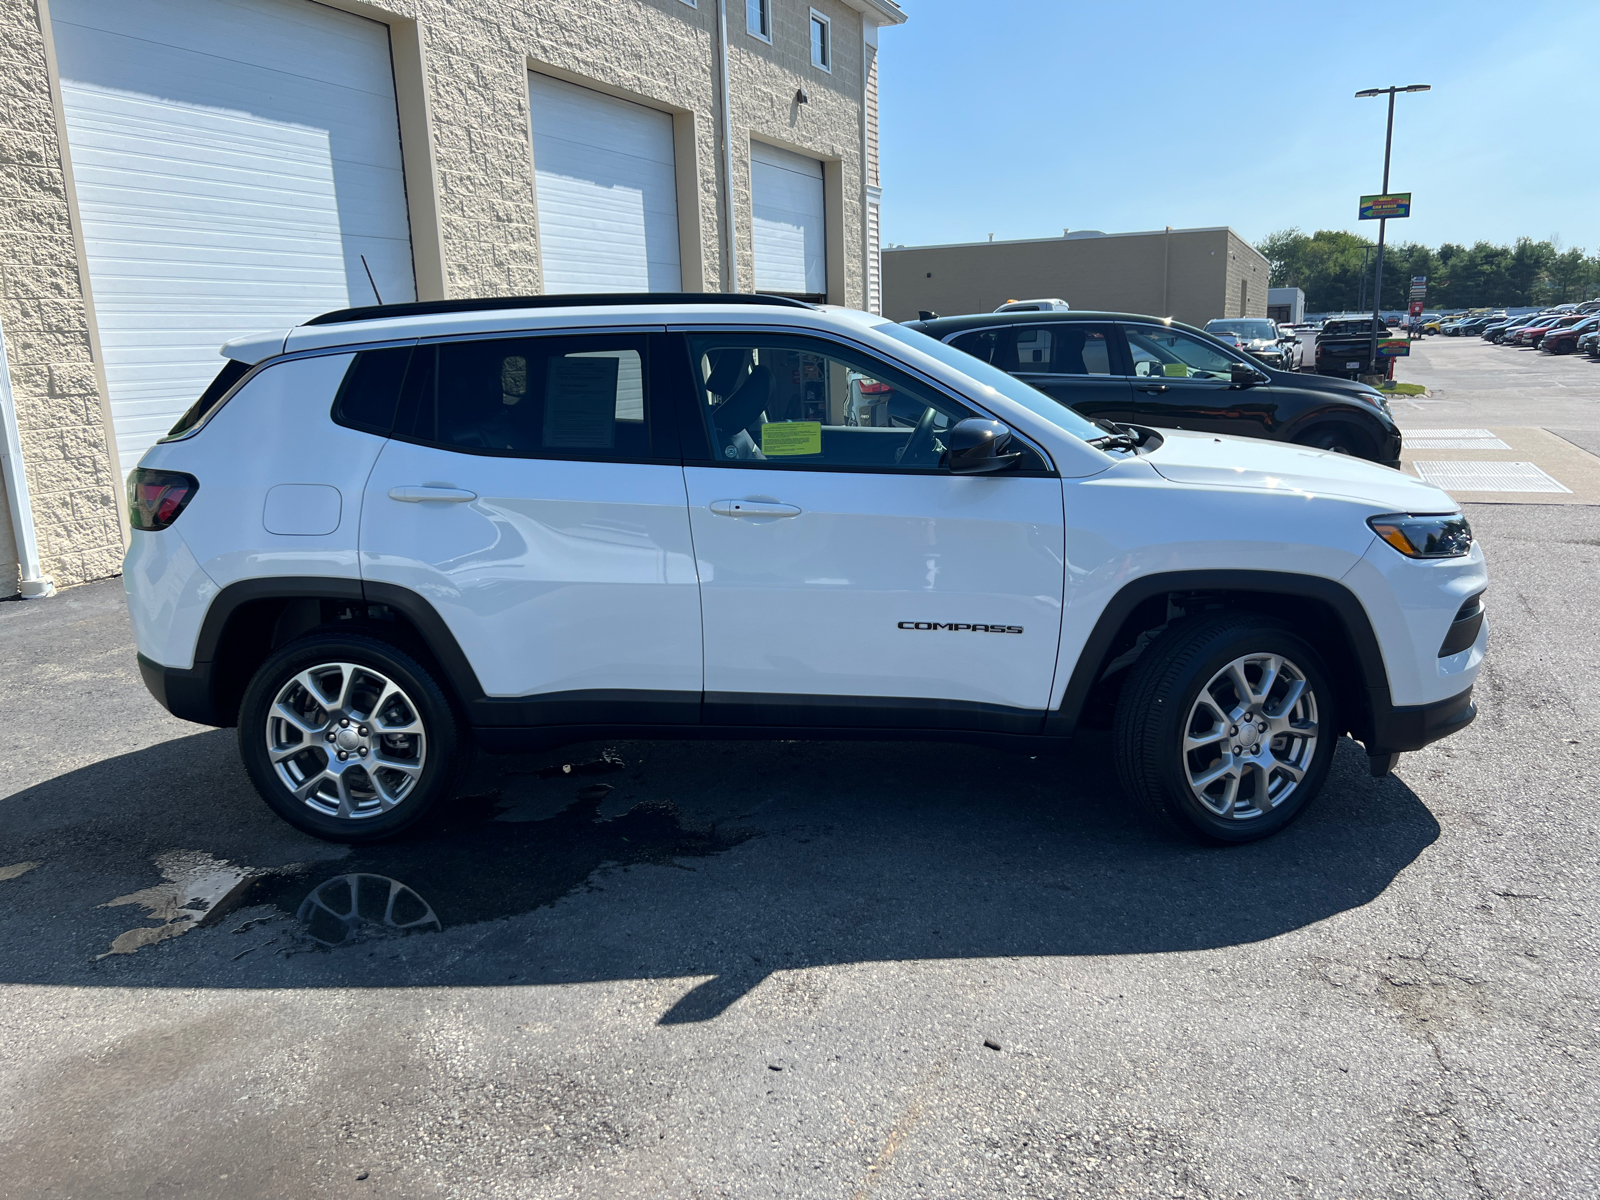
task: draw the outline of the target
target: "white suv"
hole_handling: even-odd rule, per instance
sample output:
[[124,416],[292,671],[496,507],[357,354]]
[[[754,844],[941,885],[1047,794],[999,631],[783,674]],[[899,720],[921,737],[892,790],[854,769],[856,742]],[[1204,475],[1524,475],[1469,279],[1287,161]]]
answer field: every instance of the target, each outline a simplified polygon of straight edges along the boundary
[[1378,774],[1406,752],[1466,726],[1484,649],[1485,561],[1456,505],[1442,492],[1396,471],[1338,455],[1252,439],[1095,425],[1017,379],[922,334],[864,313],[766,297],[638,295],[418,303],[330,313],[291,330],[230,342],[221,376],[129,478],[133,535],[124,577],[145,682],[170,712],[193,722],[239,728],[242,759],[267,802],[289,822],[320,837],[355,842],[397,833],[447,801],[472,748],[515,752],[597,737],[972,739],[1036,751],[1087,727],[1111,730],[1122,785],[1147,808],[1198,839],[1242,843],[1283,828],[1320,790],[1341,733],[1361,739]]

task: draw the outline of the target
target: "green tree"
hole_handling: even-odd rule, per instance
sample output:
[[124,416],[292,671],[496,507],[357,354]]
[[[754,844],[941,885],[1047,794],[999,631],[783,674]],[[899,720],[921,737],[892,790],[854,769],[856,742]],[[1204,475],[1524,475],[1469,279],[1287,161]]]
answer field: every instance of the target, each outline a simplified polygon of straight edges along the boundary
[[1548,267],[1548,288],[1550,303],[1588,300],[1595,292],[1595,276],[1596,260],[1585,256],[1581,248],[1573,248],[1554,256]]
[[1509,292],[1502,302],[1508,305],[1533,305],[1541,303],[1539,296],[1541,284],[1556,256],[1555,248],[1547,241],[1535,241],[1527,236],[1516,240],[1508,270]]

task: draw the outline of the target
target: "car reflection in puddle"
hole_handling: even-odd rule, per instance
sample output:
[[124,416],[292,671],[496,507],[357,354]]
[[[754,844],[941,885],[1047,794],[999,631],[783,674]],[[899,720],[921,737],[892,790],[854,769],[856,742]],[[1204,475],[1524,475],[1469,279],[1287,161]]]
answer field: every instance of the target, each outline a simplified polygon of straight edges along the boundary
[[718,854],[756,835],[752,828],[727,829],[689,824],[673,804],[646,799],[609,818],[601,815],[615,788],[587,782],[566,805],[547,817],[528,818],[529,804],[547,809],[565,797],[574,778],[619,770],[623,764],[610,756],[592,762],[502,774],[554,778],[561,795],[507,798],[501,789],[456,799],[447,818],[409,837],[358,847],[337,861],[337,872],[320,878],[306,865],[259,874],[231,909],[270,904],[298,921],[302,935],[317,945],[330,948],[379,938],[411,935],[526,913],[582,887],[601,867],[643,865],[681,866],[681,860]]

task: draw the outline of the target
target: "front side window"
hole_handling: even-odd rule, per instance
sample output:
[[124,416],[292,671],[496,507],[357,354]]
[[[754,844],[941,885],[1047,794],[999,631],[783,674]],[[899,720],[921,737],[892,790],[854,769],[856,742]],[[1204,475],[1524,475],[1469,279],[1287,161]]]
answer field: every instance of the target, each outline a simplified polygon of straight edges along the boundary
[[1234,363],[1244,360],[1227,356],[1217,344],[1202,341],[1179,330],[1160,327],[1124,326],[1135,376],[1229,381]]
[[1053,322],[1036,326],[1017,325],[999,326],[974,331],[957,336],[951,342],[955,347],[1010,373],[1086,376],[1107,376],[1113,373],[1110,349],[1111,331],[1109,327],[1072,322]]
[[811,56],[812,65],[826,71],[831,72],[831,32],[829,19],[811,9],[810,18]]
[[951,425],[976,413],[955,400],[852,348],[808,338],[774,335],[707,334],[689,338],[699,403],[714,459],[727,464],[879,470],[938,470],[946,448],[944,438]]
[[747,0],[747,29],[750,34],[767,41],[771,41],[770,16],[770,0]]
[[595,335],[580,337],[497,338],[418,346],[412,357],[395,426],[395,436],[460,451],[516,457],[645,459],[651,456],[645,380],[646,340],[640,337]]

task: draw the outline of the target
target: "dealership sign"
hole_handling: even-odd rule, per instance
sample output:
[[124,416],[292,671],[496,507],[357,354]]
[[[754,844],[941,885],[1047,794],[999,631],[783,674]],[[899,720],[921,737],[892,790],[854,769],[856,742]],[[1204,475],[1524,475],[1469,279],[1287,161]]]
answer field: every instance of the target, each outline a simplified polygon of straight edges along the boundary
[[1364,220],[1371,219],[1408,218],[1411,202],[1411,193],[1397,193],[1384,195],[1365,195],[1360,198],[1359,219]]
[[1377,349],[1379,358],[1392,358],[1409,356],[1409,340],[1405,337],[1379,340]]

